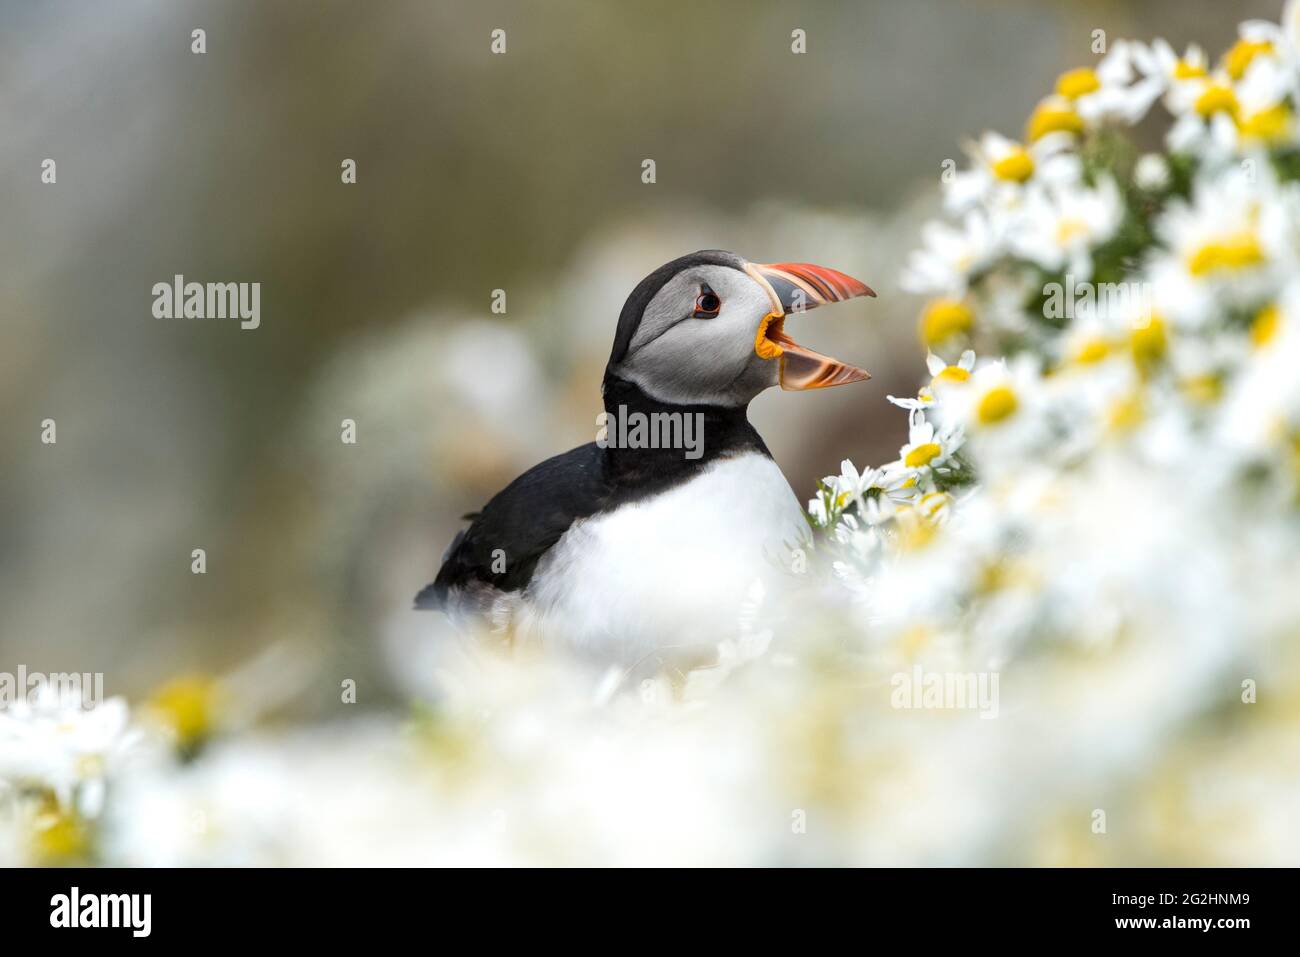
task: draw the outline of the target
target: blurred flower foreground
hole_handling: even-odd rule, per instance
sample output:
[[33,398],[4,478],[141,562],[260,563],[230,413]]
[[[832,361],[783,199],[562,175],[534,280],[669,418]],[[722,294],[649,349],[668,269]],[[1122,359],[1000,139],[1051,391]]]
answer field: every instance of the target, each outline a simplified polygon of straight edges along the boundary
[[[756,595],[711,668],[636,682],[551,659],[516,661],[482,650],[429,665],[432,693],[402,721],[375,716],[286,730],[250,718],[265,661],[240,677],[180,679],[131,712],[116,698],[91,709],[50,695],[0,711],[0,859],[11,863],[210,864],[1300,864],[1300,285],[1300,7],[1292,0],[1280,25],[1251,21],[1217,62],[1198,49],[1116,41],[1094,66],[1069,70],[1031,115],[1020,142],[990,132],[969,146],[970,164],[945,180],[946,220],[929,224],[904,276],[908,288],[927,297],[919,331],[929,350],[927,384],[913,397],[891,399],[910,420],[910,438],[895,461],[826,477],[809,504],[810,540],[791,552],[787,591]],[[1167,150],[1139,156],[1127,130],[1140,123],[1165,123]]]

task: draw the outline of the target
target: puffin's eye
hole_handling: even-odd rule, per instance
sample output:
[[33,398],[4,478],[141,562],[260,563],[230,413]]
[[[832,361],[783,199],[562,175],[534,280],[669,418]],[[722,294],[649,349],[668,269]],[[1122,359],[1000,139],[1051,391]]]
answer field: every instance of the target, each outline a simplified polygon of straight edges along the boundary
[[717,316],[722,304],[720,299],[707,284],[702,284],[700,293],[697,297],[693,317],[699,319],[709,319]]

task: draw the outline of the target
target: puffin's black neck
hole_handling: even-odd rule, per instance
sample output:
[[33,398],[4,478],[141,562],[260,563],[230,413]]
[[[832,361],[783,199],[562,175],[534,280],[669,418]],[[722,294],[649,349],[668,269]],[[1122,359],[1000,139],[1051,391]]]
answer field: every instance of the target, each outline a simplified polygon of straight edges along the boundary
[[606,475],[615,485],[663,487],[688,479],[716,459],[754,452],[770,457],[769,451],[748,420],[746,406],[683,405],[661,402],[648,395],[636,384],[607,372],[603,384],[604,403],[607,415],[605,449]]

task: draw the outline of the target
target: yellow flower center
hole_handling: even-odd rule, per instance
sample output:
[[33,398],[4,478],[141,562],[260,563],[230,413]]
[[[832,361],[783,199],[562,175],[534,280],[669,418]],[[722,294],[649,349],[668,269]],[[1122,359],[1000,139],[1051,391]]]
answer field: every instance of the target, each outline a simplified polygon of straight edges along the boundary
[[1224,55],[1223,60],[1224,69],[1233,80],[1240,80],[1255,57],[1261,54],[1270,53],[1273,49],[1272,43],[1268,41],[1253,41],[1240,37]]
[[1143,408],[1139,396],[1133,396],[1118,400],[1110,407],[1107,416],[1107,424],[1112,431],[1119,432],[1128,431],[1140,424],[1143,416]]
[[976,576],[976,590],[984,594],[990,594],[1012,586],[1026,577],[1023,568],[1019,568],[1009,560],[1002,558],[982,563]]
[[1210,404],[1218,400],[1222,393],[1223,384],[1219,376],[1213,373],[1205,373],[1187,378],[1181,383],[1184,392],[1190,400],[1204,404]]
[[1275,338],[1281,323],[1281,311],[1276,304],[1271,304],[1260,310],[1252,322],[1249,333],[1252,344],[1257,347],[1263,347]]
[[1141,367],[1148,367],[1161,359],[1167,350],[1168,338],[1164,322],[1156,317],[1152,317],[1149,322],[1133,329],[1130,339],[1130,347],[1135,363]]
[[1110,354],[1111,348],[1110,343],[1099,337],[1095,337],[1082,342],[1076,350],[1074,357],[1076,363],[1086,365],[1094,364],[1103,360]]
[[973,315],[970,309],[962,303],[954,300],[936,300],[928,305],[922,315],[920,329],[922,341],[926,346],[934,346],[970,330],[973,324]]
[[953,366],[951,365],[946,367],[933,377],[932,383],[943,382],[967,382],[970,378],[970,371],[960,366]]
[[997,178],[1005,181],[1023,183],[1031,177],[1034,171],[1034,161],[1027,151],[1021,147],[1014,147],[1003,156],[992,164],[992,171]]
[[75,772],[80,779],[90,779],[103,776],[105,769],[105,762],[103,754],[92,754],[79,755],[74,764]]
[[1195,276],[1205,276],[1215,272],[1239,270],[1258,265],[1265,260],[1264,253],[1256,236],[1252,233],[1242,233],[1220,241],[1207,243],[1194,253],[1188,264],[1189,271]]
[[900,546],[905,550],[915,550],[923,548],[933,539],[937,526],[914,508],[910,508],[905,510],[901,510],[896,519]]
[[1080,218],[1065,218],[1058,223],[1056,233],[1057,245],[1066,246],[1075,240],[1086,237],[1088,232],[1087,224]]
[[917,468],[926,466],[941,453],[941,447],[936,443],[931,442],[917,445],[907,453],[903,463],[908,467]]
[[1235,115],[1239,107],[1235,93],[1230,87],[1219,84],[1211,84],[1198,97],[1195,104],[1196,111],[1203,117],[1207,118],[1219,112],[1225,112],[1231,115]]
[[173,680],[160,689],[154,697],[152,703],[155,709],[175,732],[179,743],[184,746],[193,744],[207,735],[211,731],[216,687],[212,680],[201,676],[185,676]]
[[1238,128],[1243,136],[1266,142],[1275,142],[1287,139],[1290,133],[1293,118],[1285,103],[1278,103],[1272,107],[1259,111],[1238,120]]
[[1191,63],[1185,60],[1181,59],[1176,63],[1173,72],[1174,79],[1185,80],[1197,78],[1205,76],[1207,72],[1204,66]]
[[949,506],[952,500],[952,496],[945,492],[931,492],[922,497],[915,507],[917,511],[932,521],[937,520],[945,509]]
[[1086,67],[1082,67],[1065,72],[1057,79],[1056,92],[1067,99],[1074,99],[1100,89],[1101,84],[1094,70]]
[[910,660],[928,644],[933,636],[931,630],[923,625],[914,625],[899,637],[899,646],[901,654],[906,658]]
[[56,809],[39,817],[35,824],[33,839],[35,855],[42,864],[67,864],[82,859],[89,849],[90,837],[85,826],[71,813]]
[[1013,414],[1018,406],[1018,399],[1015,393],[1009,386],[999,385],[988,390],[981,398],[977,406],[976,415],[979,422],[985,425],[995,424],[1004,420]]
[[1040,102],[1031,115],[1026,126],[1026,137],[1031,143],[1053,132],[1082,133],[1084,128],[1082,118],[1071,107],[1055,104],[1049,100]]

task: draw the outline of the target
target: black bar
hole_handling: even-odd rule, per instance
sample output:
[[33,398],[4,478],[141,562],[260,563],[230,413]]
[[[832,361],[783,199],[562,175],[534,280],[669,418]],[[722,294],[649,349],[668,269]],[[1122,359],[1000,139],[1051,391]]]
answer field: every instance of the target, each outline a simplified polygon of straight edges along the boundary
[[[1261,931],[1271,937],[1287,930],[1295,872],[1275,869],[976,870],[948,869],[768,870],[589,873],[584,872],[381,870],[198,870],[50,869],[0,871],[0,908],[7,943],[36,937],[54,943],[75,933],[83,944],[111,938],[131,940],[143,925],[143,896],[130,911],[121,897],[102,909],[98,895],[149,895],[148,936],[134,939],[204,944],[282,941],[302,945],[317,941],[331,948],[415,934],[417,941],[434,947],[472,934],[479,945],[495,945],[511,930],[529,937],[535,947],[607,940],[609,931],[641,937],[665,933],[670,947],[687,926],[703,925],[691,935],[735,939],[779,930],[805,934],[809,943],[834,930],[864,943],[892,930],[911,928],[917,948],[949,939],[994,941],[1107,939],[1183,944],[1197,937],[1229,946]],[[115,928],[51,927],[61,896],[70,906],[74,886],[84,914],[118,911],[123,925]]]

